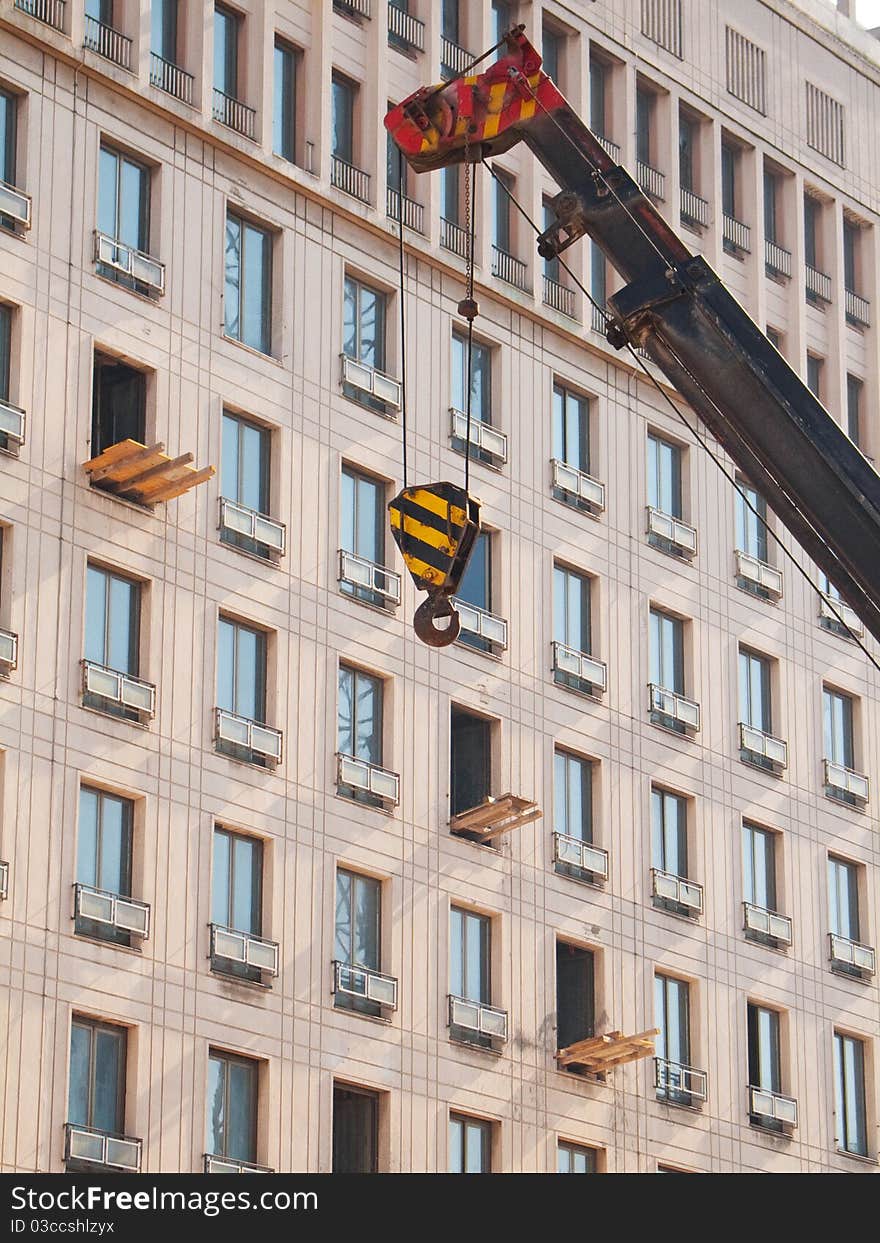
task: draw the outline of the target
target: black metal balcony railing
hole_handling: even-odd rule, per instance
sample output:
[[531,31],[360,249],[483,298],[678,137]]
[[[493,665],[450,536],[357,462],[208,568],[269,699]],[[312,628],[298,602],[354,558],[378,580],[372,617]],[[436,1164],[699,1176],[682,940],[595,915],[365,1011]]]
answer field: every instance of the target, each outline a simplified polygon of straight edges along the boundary
[[493,244],[492,251],[492,274],[507,283],[523,291],[528,291],[526,264]]
[[425,24],[415,17],[393,3],[388,4],[388,26],[389,40],[413,50],[423,51],[425,40]]
[[128,70],[131,70],[131,56],[132,40],[109,26],[86,14],[83,44],[84,48],[93,51],[104,58]]
[[728,246],[747,253],[750,251],[750,230],[749,226],[724,212],[723,217],[723,240]]
[[65,0],[14,0],[14,7],[19,10],[60,31],[64,30],[64,18]]
[[474,58],[473,54],[445,37],[441,41],[441,77],[450,78],[464,72],[472,62]]
[[400,221],[402,211],[403,226],[419,233],[424,232],[423,223],[424,206],[410,198],[405,194],[401,196],[398,190],[387,187],[386,192],[386,213],[389,218],[395,221]]
[[575,291],[565,286],[558,281],[545,275],[543,279],[543,299],[544,303],[570,318],[576,318],[576,312]]
[[368,19],[371,17],[371,7],[370,0],[333,0],[333,7],[343,13],[354,16],[361,17]]
[[369,203],[370,184],[370,175],[333,153],[331,157],[331,183],[334,187],[351,196],[365,203]]
[[193,75],[171,62],[166,60],[154,52],[150,54],[150,84],[170,95],[188,104],[192,104],[194,79]]
[[826,302],[830,302],[832,284],[830,275],[823,272],[808,264],[805,267],[806,292]]
[[851,289],[845,289],[845,314],[848,322],[862,326],[870,326],[870,303]]
[[602,135],[595,133],[594,135],[600,144],[615,163],[620,163],[620,145]]
[[683,221],[695,223],[703,227],[707,227],[709,222],[709,202],[688,188],[680,187],[680,213]]
[[607,330],[606,316],[601,307],[591,304],[591,317],[590,315],[591,328],[595,331],[600,333],[604,336]]
[[222,124],[250,139],[254,139],[256,114],[255,110],[242,102],[226,94],[215,87],[213,91],[213,118]]
[[646,193],[659,200],[663,200],[665,193],[665,178],[664,174],[645,163],[637,160],[636,167],[638,184]]
[[770,239],[765,239],[765,265],[768,271],[774,275],[791,276],[791,253],[776,242]]
[[440,245],[444,248],[463,258],[467,258],[468,250],[468,238],[467,231],[455,222],[441,217],[440,224]]

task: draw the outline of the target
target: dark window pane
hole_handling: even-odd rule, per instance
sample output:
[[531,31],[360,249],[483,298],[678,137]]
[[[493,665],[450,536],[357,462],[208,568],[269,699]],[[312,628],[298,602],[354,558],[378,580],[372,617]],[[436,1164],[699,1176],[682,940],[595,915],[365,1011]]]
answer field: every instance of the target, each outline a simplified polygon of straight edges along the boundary
[[378,1169],[378,1098],[376,1094],[360,1091],[334,1083],[333,1108],[333,1173],[375,1173]]
[[178,0],[151,0],[151,50],[166,61],[176,64],[177,56],[177,36]]
[[274,50],[274,99],[273,122],[273,151],[291,162],[295,161],[296,88],[296,53],[293,48],[277,39]]
[[453,708],[451,719],[451,814],[455,815],[483,803],[490,792],[490,755],[491,727],[489,722]]
[[17,99],[8,92],[0,91],[0,180],[10,185],[16,185],[17,110]]
[[556,947],[557,1033],[557,1047],[561,1049],[594,1035],[594,960],[591,951],[558,940]]
[[143,373],[115,360],[96,353],[94,363],[92,439],[92,455],[96,456],[112,445],[129,438],[143,444],[145,437],[146,378]]

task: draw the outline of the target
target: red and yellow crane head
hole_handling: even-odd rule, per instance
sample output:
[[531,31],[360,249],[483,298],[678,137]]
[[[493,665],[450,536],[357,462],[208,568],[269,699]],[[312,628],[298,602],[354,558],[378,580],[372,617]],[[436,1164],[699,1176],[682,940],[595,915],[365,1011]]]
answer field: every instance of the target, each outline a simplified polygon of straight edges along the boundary
[[506,151],[523,137],[517,127],[530,120],[538,109],[552,111],[565,101],[551,80],[541,71],[542,57],[525,36],[523,26],[517,26],[506,35],[506,53],[482,74],[460,76],[446,83],[421,88],[387,113],[384,124],[412,168],[417,171],[430,171],[468,160],[474,161]]

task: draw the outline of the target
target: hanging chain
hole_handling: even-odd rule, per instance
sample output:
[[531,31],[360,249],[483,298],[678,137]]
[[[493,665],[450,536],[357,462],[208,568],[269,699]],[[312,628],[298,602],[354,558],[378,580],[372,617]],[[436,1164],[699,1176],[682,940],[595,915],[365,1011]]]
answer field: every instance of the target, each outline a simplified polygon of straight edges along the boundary
[[407,447],[407,406],[406,357],[405,282],[404,230],[403,215],[404,158],[402,149],[398,148],[398,208],[397,219],[399,234],[399,290],[401,349],[401,393],[402,415],[401,421],[403,485],[407,488],[408,478]]
[[474,296],[474,256],[475,214],[472,198],[472,178],[475,186],[475,167],[470,158],[470,122],[467,120],[464,138],[465,174],[465,221],[466,243],[466,297],[458,304],[458,312],[468,321],[466,372],[466,433],[464,481],[466,493],[469,488],[469,473],[471,449],[472,397],[473,321],[479,313],[479,308]]

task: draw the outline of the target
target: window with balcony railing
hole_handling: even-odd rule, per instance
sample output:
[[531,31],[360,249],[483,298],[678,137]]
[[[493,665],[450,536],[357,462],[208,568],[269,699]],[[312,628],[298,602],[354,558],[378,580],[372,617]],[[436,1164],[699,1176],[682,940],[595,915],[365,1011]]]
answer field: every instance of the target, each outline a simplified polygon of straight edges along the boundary
[[742,821],[743,861],[744,928],[747,939],[775,947],[791,944],[791,920],[777,912],[777,834],[747,821]]
[[659,1030],[655,1046],[655,1087],[657,1098],[669,1104],[693,1106],[705,1100],[707,1096],[706,1074],[692,1066],[690,984],[686,981],[657,972],[654,979],[655,987],[654,1008],[655,1022]]
[[397,981],[381,972],[381,931],[382,885],[379,880],[340,867],[336,874],[336,905],[334,951],[334,1003],[336,1007],[378,1017],[397,1006]]
[[258,1144],[259,1064],[255,1060],[212,1048],[208,1057],[206,1143],[206,1173],[213,1158],[255,1168]]
[[781,1133],[796,1125],[797,1117],[796,1103],[782,1094],[782,1066],[779,1011],[748,1002],[747,1011],[749,1099],[749,1117],[752,1125]]
[[86,0],[84,18],[84,32],[83,45],[86,50],[93,51],[104,58],[126,69],[131,69],[131,58],[132,40],[120,32],[114,25],[113,0]]
[[151,0],[150,59],[150,84],[188,104],[192,104],[194,77],[179,65],[179,41],[178,36],[179,0]]
[[14,0],[14,8],[59,31],[64,31],[65,0]]
[[74,1014],[70,1031],[69,1076],[67,1119],[65,1127],[65,1166],[68,1171],[123,1171],[139,1173],[141,1164],[141,1140],[125,1136],[127,1036],[126,1028]]
[[424,50],[425,42],[425,24],[410,11],[411,5],[410,0],[388,0],[388,43],[402,52],[420,52]]
[[132,881],[134,805],[132,801],[83,784],[80,789],[77,834],[76,894],[74,927],[77,934],[126,946],[131,945],[133,935],[145,937],[149,929],[149,907],[144,913],[143,904],[131,902]]
[[149,254],[150,238],[151,171],[148,166],[102,143],[99,158],[99,184],[96,241],[96,266],[99,274],[146,296],[157,297],[165,291],[165,266]]
[[139,679],[140,645],[141,584],[90,563],[87,570],[85,631],[83,671],[83,702],[85,706],[138,722],[148,720],[155,712],[155,688]]
[[256,111],[239,99],[240,47],[244,17],[238,13],[217,3],[214,9],[214,45],[213,118],[222,124],[250,139],[255,139]]
[[0,227],[14,233],[30,229],[32,205],[30,196],[16,187],[19,131],[19,97],[9,91],[0,89]]
[[651,786],[652,846],[652,899],[655,906],[673,913],[693,917],[702,911],[702,888],[689,878],[688,806],[687,799],[660,786]]
[[392,607],[400,602],[401,582],[399,573],[385,568],[385,510],[386,484],[382,481],[345,464],[341,474],[340,560],[339,569],[340,590],[358,600],[380,607]]
[[217,751],[236,759],[266,767],[281,762],[281,733],[266,724],[268,635],[264,632],[222,615],[218,625],[217,666],[217,701],[215,731],[215,746]]
[[554,754],[554,866],[557,873],[576,880],[600,884],[607,880],[609,869],[608,852],[593,842],[593,782],[595,762],[561,749],[557,749]]

